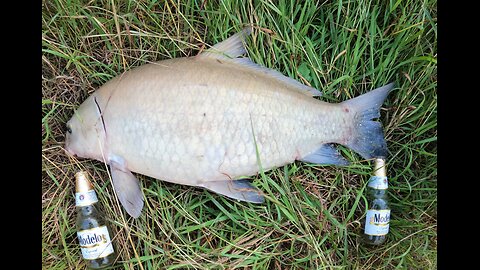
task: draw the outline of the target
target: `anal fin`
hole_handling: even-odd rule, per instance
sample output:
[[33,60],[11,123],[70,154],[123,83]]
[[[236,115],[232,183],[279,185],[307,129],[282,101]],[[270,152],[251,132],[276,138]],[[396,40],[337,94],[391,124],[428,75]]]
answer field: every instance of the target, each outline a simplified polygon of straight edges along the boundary
[[265,200],[262,192],[253,186],[251,184],[248,180],[243,179],[241,180],[236,180],[214,181],[203,182],[199,186],[215,192],[222,195],[235,199],[248,202],[255,203],[263,203]]
[[344,166],[350,163],[341,155],[333,144],[324,144],[314,152],[300,159],[301,161],[310,163],[330,165],[342,165]]
[[126,169],[121,166],[116,162],[111,162],[110,166],[113,183],[114,188],[120,202],[130,216],[137,218],[139,217],[144,204],[143,199],[143,193],[142,193],[139,181],[130,171]]

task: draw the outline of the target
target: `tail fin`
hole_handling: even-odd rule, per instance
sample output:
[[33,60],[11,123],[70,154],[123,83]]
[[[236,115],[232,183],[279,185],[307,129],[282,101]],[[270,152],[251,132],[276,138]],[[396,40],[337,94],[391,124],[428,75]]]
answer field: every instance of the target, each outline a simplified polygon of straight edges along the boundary
[[340,103],[346,106],[355,113],[355,132],[347,143],[346,145],[366,159],[381,157],[386,157],[387,153],[387,146],[385,141],[381,123],[376,121],[371,120],[380,116],[379,110],[385,99],[394,86],[394,82],[376,89],[352,99]]

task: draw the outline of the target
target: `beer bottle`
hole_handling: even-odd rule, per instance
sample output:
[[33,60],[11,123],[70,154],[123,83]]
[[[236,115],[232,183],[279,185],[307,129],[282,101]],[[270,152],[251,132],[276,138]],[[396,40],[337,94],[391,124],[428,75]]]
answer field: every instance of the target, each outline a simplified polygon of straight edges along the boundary
[[111,233],[102,214],[97,207],[97,202],[98,200],[94,189],[87,176],[87,172],[81,171],[75,174],[76,182],[76,192],[75,196],[77,217],[76,224],[78,238],[81,250],[82,256],[86,262],[88,268],[93,269],[100,269],[112,265],[115,258],[115,252],[111,240]]
[[366,195],[369,205],[363,225],[364,225],[363,239],[365,243],[373,245],[379,245],[385,242],[389,230],[390,210],[388,203],[388,196],[387,192],[388,184],[388,180],[386,175],[385,160],[382,158],[375,159],[374,174],[369,180],[367,186],[367,193]]

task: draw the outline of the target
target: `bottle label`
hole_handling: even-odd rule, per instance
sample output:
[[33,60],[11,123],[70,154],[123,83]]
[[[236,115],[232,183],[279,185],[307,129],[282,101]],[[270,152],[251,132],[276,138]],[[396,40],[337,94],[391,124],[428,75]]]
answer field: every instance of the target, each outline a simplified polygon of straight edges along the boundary
[[75,196],[76,206],[85,206],[90,205],[98,201],[96,194],[94,190],[90,190],[87,192],[83,192],[75,193]]
[[83,258],[89,260],[101,258],[108,256],[114,252],[113,246],[106,226],[103,226],[77,232],[77,234]]
[[388,187],[388,180],[386,176],[383,177],[379,176],[373,176],[369,179],[368,183],[368,187],[370,187],[374,189],[387,189]]
[[389,230],[390,212],[390,210],[367,210],[366,217],[365,228],[364,233],[368,235],[382,236],[387,234]]

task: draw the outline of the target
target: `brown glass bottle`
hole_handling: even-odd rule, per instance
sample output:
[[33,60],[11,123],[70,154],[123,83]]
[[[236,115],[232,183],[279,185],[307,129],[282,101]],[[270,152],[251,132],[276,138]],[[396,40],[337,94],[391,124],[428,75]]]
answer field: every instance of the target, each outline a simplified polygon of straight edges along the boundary
[[386,174],[385,163],[384,159],[379,158],[375,159],[374,174],[369,180],[366,190],[366,197],[369,204],[369,208],[367,211],[366,216],[362,223],[363,227],[363,242],[372,245],[379,245],[385,242],[389,230],[390,212],[390,208],[388,204],[388,196],[387,192],[388,184],[388,180]]
[[76,181],[76,195],[75,193],[77,218],[76,223],[77,235],[83,257],[89,269],[101,269],[109,266],[113,264],[116,254],[111,239],[111,232],[107,225],[102,213],[97,207],[97,197],[92,185],[87,176],[86,172],[81,171],[75,175]]

